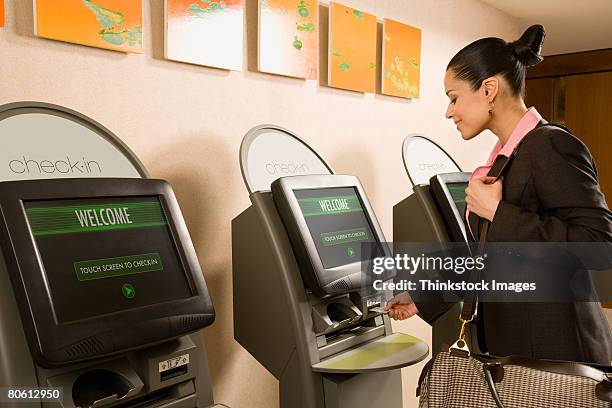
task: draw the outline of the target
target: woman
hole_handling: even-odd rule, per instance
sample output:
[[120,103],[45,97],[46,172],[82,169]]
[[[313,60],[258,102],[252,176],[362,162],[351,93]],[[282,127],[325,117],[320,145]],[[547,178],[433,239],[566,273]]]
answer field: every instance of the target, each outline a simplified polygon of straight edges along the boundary
[[[453,120],[463,139],[470,140],[489,128],[499,139],[486,164],[473,172],[466,193],[468,229],[473,240],[479,240],[479,224],[485,219],[491,221],[487,242],[612,242],[612,215],[599,188],[595,164],[586,146],[564,128],[548,126],[535,109],[526,107],[523,99],[526,68],[541,62],[540,52],[545,33],[542,26],[535,25],[528,28],[519,40],[510,43],[498,38],[487,38],[476,41],[458,52],[448,64],[444,81],[449,102],[446,117]],[[480,348],[496,356],[517,354],[535,358],[581,361],[609,365],[612,358],[612,339],[609,326],[598,303],[480,303],[477,320]],[[397,297],[386,305],[391,318],[403,320],[417,313],[430,322],[444,311],[445,305],[413,304],[405,294]],[[496,181],[491,177],[516,148],[516,154],[504,171],[504,177]]]

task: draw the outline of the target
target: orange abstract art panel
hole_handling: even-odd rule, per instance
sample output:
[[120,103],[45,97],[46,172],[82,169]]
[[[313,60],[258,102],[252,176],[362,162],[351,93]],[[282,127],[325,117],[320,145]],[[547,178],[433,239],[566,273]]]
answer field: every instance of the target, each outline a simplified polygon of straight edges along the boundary
[[4,0],[0,0],[0,27],[3,27],[5,22],[5,8],[4,10],[5,5],[4,4]]
[[259,31],[258,54],[258,69],[262,72],[308,79],[316,79],[318,66],[318,41],[319,35],[318,22],[318,0],[259,0]]
[[332,2],[330,6],[328,75],[328,86],[363,92],[375,92],[376,78],[377,20],[375,16],[337,3]]
[[35,0],[34,8],[35,14],[35,31],[37,36],[62,41],[125,52],[142,53],[142,23],[143,17],[142,0]]
[[166,0],[166,34],[165,41],[166,59],[232,70],[241,70],[243,63],[244,0]]
[[382,81],[382,94],[408,98],[418,98],[420,85],[420,64],[421,42],[421,30],[389,19],[385,19],[383,31],[383,58]]

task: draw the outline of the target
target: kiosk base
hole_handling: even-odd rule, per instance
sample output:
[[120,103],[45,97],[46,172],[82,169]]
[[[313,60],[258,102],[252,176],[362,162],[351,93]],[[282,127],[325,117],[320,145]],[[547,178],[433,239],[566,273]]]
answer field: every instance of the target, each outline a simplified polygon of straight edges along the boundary
[[[196,360],[201,359],[201,351],[195,344],[201,342],[200,335],[196,334],[174,340],[155,347],[135,352],[113,360],[80,365],[58,370],[51,370],[37,367],[38,383],[61,388],[65,391],[62,408],[90,407],[95,408],[122,404],[126,407],[135,406],[143,407],[158,406],[177,408],[197,407],[198,400],[202,401],[202,406],[207,407],[213,404],[210,388],[202,387],[200,375],[207,377],[209,373],[200,373]],[[181,361],[189,363],[166,369],[162,365],[168,361]],[[200,395],[196,394],[196,390],[200,391]]]
[[339,374],[333,375],[327,374],[323,376],[325,399],[325,408],[360,408],[383,407],[402,407],[402,386],[400,370],[393,370],[366,374]]

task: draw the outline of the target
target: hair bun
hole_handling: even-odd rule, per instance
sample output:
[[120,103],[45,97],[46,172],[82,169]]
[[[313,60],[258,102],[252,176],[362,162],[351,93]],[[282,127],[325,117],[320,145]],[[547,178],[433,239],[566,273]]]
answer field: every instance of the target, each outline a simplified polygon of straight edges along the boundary
[[545,36],[545,31],[543,25],[533,25],[528,27],[519,39],[508,44],[513,50],[519,62],[525,66],[528,67],[535,65],[541,62],[544,58],[540,55]]

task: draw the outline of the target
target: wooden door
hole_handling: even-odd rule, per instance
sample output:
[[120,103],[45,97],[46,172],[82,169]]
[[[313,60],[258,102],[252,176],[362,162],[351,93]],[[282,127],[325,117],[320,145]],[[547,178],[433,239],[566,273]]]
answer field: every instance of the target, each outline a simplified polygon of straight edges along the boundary
[[569,76],[564,79],[565,85],[565,125],[588,146],[597,164],[601,188],[606,197],[609,208],[612,203],[612,72],[599,73]]
[[[609,208],[612,202],[612,72],[597,73],[571,76],[564,78],[565,88],[565,123],[568,128],[587,145],[596,162],[601,189],[605,195]],[[601,304],[607,308],[612,308],[612,302],[608,301]]]
[[[526,85],[526,106],[535,106],[546,120],[565,125],[586,144],[594,158],[598,169],[600,186],[606,197],[609,208],[612,204],[612,49],[545,57],[544,62],[528,70]],[[603,302],[603,306],[610,309],[608,314],[612,326],[612,301]],[[606,277],[605,286],[609,285]]]

